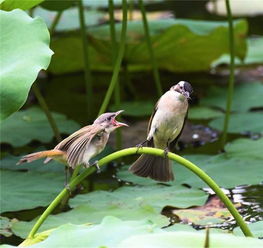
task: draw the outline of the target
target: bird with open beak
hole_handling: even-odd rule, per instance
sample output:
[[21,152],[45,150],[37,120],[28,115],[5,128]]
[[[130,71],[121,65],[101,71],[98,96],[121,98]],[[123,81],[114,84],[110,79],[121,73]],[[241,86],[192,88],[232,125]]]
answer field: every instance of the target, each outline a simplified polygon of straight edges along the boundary
[[47,158],[43,163],[48,163],[51,159],[57,160],[63,163],[67,163],[70,167],[74,169],[77,165],[83,164],[85,167],[89,167],[90,165],[89,161],[103,150],[109,138],[110,133],[116,129],[123,126],[128,126],[127,124],[117,121],[116,118],[123,110],[118,111],[110,113],[105,113],[101,115],[96,119],[92,125],[86,126],[75,132],[68,137],[62,141],[53,149],[34,153],[26,155],[20,159],[20,161],[16,164],[20,164],[26,162],[31,162],[38,159],[43,158]]
[[[181,81],[170,88],[170,90],[163,94],[157,103],[148,125],[148,133],[146,141],[139,145],[140,146],[146,142],[147,142],[147,146],[162,149],[167,153],[171,147],[175,145],[183,129],[188,111],[188,101],[193,90],[191,84],[185,81]],[[165,156],[164,158],[146,154],[143,154],[133,163],[129,170],[136,175],[143,177],[149,177],[155,180],[164,182],[174,180],[174,177],[169,159]]]

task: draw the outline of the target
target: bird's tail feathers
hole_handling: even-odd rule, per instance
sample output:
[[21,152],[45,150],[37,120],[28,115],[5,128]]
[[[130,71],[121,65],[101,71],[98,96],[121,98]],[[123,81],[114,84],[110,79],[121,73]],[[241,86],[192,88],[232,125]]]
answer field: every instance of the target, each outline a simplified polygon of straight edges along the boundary
[[38,152],[29,154],[24,156],[18,161],[17,165],[19,165],[23,163],[29,163],[33,161],[38,160],[38,159],[47,157],[45,161],[43,162],[45,163],[49,162],[52,158],[61,156],[65,155],[65,152],[61,151],[62,150],[58,150],[52,149],[54,150],[50,150]]
[[159,157],[146,154],[144,154],[139,157],[129,169],[132,173],[138,176],[145,177],[149,177],[155,180],[165,182],[174,180],[174,177],[171,165],[171,163],[167,157]]

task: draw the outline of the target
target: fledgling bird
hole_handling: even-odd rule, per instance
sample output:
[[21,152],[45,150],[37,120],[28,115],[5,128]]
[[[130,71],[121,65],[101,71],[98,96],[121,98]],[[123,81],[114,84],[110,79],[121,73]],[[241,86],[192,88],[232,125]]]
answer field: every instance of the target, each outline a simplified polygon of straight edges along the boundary
[[[147,138],[142,144],[146,142],[148,147],[153,147],[165,150],[166,154],[171,147],[175,145],[183,129],[187,115],[188,109],[188,101],[193,90],[191,84],[185,81],[181,81],[170,88],[170,90],[163,94],[157,103],[148,125]],[[149,177],[155,180],[165,182],[174,180],[174,176],[172,170],[170,160],[166,157],[159,157],[147,154],[143,154],[133,163],[129,170],[136,175],[143,177]]]
[[67,163],[73,169],[78,165],[82,164],[86,167],[90,166],[89,162],[91,158],[102,152],[108,140],[110,133],[116,129],[122,126],[128,126],[126,123],[119,122],[115,119],[123,110],[118,111],[110,113],[105,113],[101,115],[96,119],[92,125],[86,126],[75,132],[65,139],[58,144],[54,149],[45,151],[38,152],[26,155],[19,160],[18,164],[26,162],[31,162],[38,159],[47,157],[44,163],[48,163],[51,159],[57,160],[63,163]]

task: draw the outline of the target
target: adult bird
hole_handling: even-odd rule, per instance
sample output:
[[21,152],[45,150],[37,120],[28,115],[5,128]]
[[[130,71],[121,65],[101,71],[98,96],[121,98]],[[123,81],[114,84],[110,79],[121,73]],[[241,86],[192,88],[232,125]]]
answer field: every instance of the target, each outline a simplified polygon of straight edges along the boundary
[[17,164],[28,162],[28,163],[41,158],[47,158],[43,163],[48,163],[51,159],[57,160],[63,163],[67,163],[73,169],[78,165],[83,164],[85,168],[90,166],[90,159],[100,153],[104,148],[109,138],[110,133],[116,129],[122,126],[128,126],[126,123],[119,122],[115,119],[123,110],[118,111],[110,113],[105,113],[101,115],[96,119],[92,125],[86,126],[75,132],[65,139],[60,142],[54,149],[29,154],[22,157]]
[[[157,103],[148,125],[148,133],[146,141],[139,145],[140,146],[147,142],[147,146],[162,149],[164,149],[166,154],[173,145],[175,145],[183,129],[187,115],[188,109],[188,101],[193,90],[191,84],[185,81],[181,81],[170,88],[170,90],[163,94]],[[136,175],[143,177],[149,177],[155,180],[165,182],[174,180],[174,176],[172,171],[171,164],[167,156],[163,157],[159,157],[147,154],[143,154],[133,163],[129,170]]]

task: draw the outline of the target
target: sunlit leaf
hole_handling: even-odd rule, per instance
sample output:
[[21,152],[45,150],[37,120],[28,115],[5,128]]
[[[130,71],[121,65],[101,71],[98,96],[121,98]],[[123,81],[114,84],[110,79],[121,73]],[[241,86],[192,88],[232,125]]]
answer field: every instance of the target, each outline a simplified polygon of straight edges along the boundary
[[[218,155],[201,155],[199,154],[183,156],[194,163],[203,170],[222,187],[231,188],[239,185],[250,184],[259,184],[262,180],[263,169],[262,162],[263,139],[262,138],[258,140],[240,139],[226,145],[226,153]],[[173,169],[175,176],[175,181],[170,183],[171,184],[179,185],[184,183],[196,187],[208,187],[201,179],[182,166],[174,162],[173,165]],[[128,171],[128,167],[124,167],[121,171],[117,173],[118,178],[127,181],[137,183],[141,185],[149,185],[156,184],[156,181],[146,178],[139,177],[134,175]]]
[[88,226],[82,225],[76,225],[68,224],[61,226],[56,230],[52,232],[48,238],[42,242],[35,245],[34,247],[95,247],[110,247],[114,248],[118,243],[127,238],[134,235],[139,234],[151,233],[160,232],[161,230],[157,228],[150,222],[145,220],[137,221],[123,221],[114,217],[108,216],[102,220],[101,224],[97,225]]
[[[50,142],[53,136],[53,132],[49,124],[45,115],[41,109],[36,107],[33,107],[26,110],[22,110],[14,114],[6,120],[1,123],[1,142],[11,144],[16,147],[25,145],[26,144],[33,140],[37,140],[43,142]],[[67,119],[63,114],[53,113],[53,116],[56,122],[61,133],[65,133],[69,134],[77,130],[80,126],[76,122]]]
[[[263,112],[259,112],[261,113],[247,113],[231,114],[228,130],[229,133],[263,133]],[[221,130],[223,129],[224,119],[223,115],[222,117],[212,120],[209,124],[211,127],[216,129]]]
[[[144,187],[122,187],[113,192],[101,191],[95,191],[91,193],[77,196],[70,200],[70,206],[74,208],[74,209],[68,212],[50,216],[41,227],[40,231],[42,231],[50,229],[66,223],[78,224],[89,223],[99,223],[105,216],[109,215],[117,217],[123,220],[129,220],[148,219],[160,227],[168,225],[168,218],[160,214],[163,207],[167,205],[183,207],[186,207],[194,205],[203,205],[207,198],[207,195],[203,192],[199,190],[186,188],[179,186],[168,187],[158,185],[160,186]],[[20,222],[13,225],[12,229],[19,237],[25,237],[27,233],[35,222],[36,220],[29,222]]]
[[63,188],[64,186],[64,175],[62,174],[31,172],[20,172],[4,170],[1,170],[1,212],[14,211],[36,208],[36,207],[48,205]]
[[[68,223],[74,224],[93,223],[100,223],[103,218],[108,215],[113,216],[120,218],[124,220],[137,220],[146,219],[152,221],[155,225],[160,226],[165,226],[169,224],[169,219],[162,215],[157,211],[150,207],[138,207],[130,208],[126,209],[115,206],[110,205],[105,208],[95,207],[90,207],[87,205],[83,206],[83,205],[67,212],[49,216],[48,218],[39,229],[40,232],[53,228],[55,228],[61,225]],[[22,221],[13,224],[12,229],[13,233],[20,237],[25,238],[26,237],[36,221],[36,219],[30,222]]]
[[26,101],[30,87],[37,77],[38,74],[41,69],[47,69],[53,52],[49,48],[49,43],[50,39],[47,27],[41,18],[31,18],[22,10],[17,9],[10,12],[0,11],[0,16],[1,44],[0,48],[1,60],[1,70],[0,74],[1,80],[0,95],[1,103],[0,120],[4,119],[20,108]]
[[[256,83],[251,83],[243,84],[235,86],[233,101],[232,106],[232,111],[240,111],[244,112],[252,108],[258,107],[262,107],[263,105],[262,99],[263,91],[263,87],[262,83],[258,82],[254,82]],[[226,103],[226,88],[223,88],[213,87],[207,91],[207,96],[203,98],[200,100],[200,104],[203,105],[209,106],[218,107],[222,109],[225,109]]]
[[[204,246],[205,234],[197,232],[186,232],[181,231],[177,232],[167,232],[150,234],[146,234],[133,236],[125,240],[119,244],[116,248],[122,248],[120,247],[131,248],[143,248],[147,247],[152,248],[158,248],[162,247],[169,248],[190,248],[188,247],[203,248]],[[249,247],[262,247],[262,241],[254,238],[241,237],[237,237],[233,235],[225,234],[213,234],[210,238],[209,247],[227,248],[232,247],[248,248]],[[147,246],[144,245],[147,244]]]
[[0,9],[8,11],[15,9],[19,9],[26,10],[31,8],[35,6],[44,1],[45,0],[23,0],[25,1],[17,0],[3,0],[0,5]]

